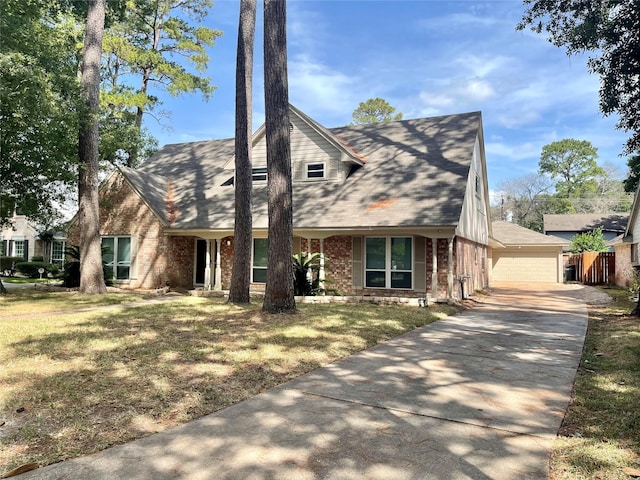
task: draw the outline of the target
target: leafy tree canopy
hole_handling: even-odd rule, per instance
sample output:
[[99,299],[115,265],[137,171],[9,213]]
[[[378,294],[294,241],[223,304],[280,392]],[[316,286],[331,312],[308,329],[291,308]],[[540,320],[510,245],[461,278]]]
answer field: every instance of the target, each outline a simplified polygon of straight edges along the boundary
[[[57,3],[32,0],[0,0],[0,105],[0,193],[16,200],[22,213],[38,221],[49,221],[56,211],[55,204],[65,198],[76,177],[79,92],[77,79],[78,65],[77,46],[82,35],[75,21],[61,11]],[[0,224],[8,223],[13,212],[3,208],[0,212]]]
[[553,0],[523,0],[527,8],[517,28],[521,30],[527,27],[538,33],[547,32],[550,43],[566,49],[568,55],[584,52],[590,52],[588,63],[589,70],[600,76],[600,109],[606,116],[616,112],[619,116],[617,127],[631,133],[623,153],[628,154],[640,151],[640,83],[638,79],[640,72],[640,2],[636,0],[561,1]]
[[624,181],[624,190],[629,193],[634,193],[638,187],[640,180],[640,154],[636,153],[636,154],[628,158],[627,163],[629,170],[628,177]]
[[598,179],[607,173],[597,164],[597,149],[590,142],[571,139],[565,139],[543,146],[539,163],[539,170],[541,174],[546,174],[557,181],[555,187],[557,194],[564,197],[580,196],[597,191]]
[[600,227],[590,232],[587,232],[575,235],[572,240],[570,247],[570,253],[595,252],[604,252],[609,250],[606,244],[601,227]]
[[396,109],[389,104],[386,100],[379,98],[371,98],[359,104],[359,105],[354,111],[352,115],[353,120],[352,125],[388,122],[402,119],[403,116],[401,112],[395,113]]

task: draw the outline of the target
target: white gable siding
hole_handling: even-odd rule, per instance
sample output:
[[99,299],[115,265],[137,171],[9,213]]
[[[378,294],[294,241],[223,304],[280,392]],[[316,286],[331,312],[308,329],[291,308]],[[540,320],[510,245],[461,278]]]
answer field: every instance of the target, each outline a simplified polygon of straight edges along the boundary
[[[477,242],[483,244],[488,244],[489,218],[490,213],[487,208],[486,189],[486,178],[484,174],[485,170],[482,157],[479,138],[477,136],[474,148],[473,155],[466,187],[466,192],[461,214],[460,222],[457,231],[457,235]],[[476,191],[476,178],[479,183]]]
[[[346,177],[344,164],[341,160],[341,153],[336,147],[326,140],[307,124],[294,115],[290,115],[290,121],[293,126],[291,134],[292,176],[294,182],[301,181],[319,181],[317,180],[306,180],[307,165],[311,163],[325,163],[325,180],[341,180]],[[252,163],[254,167],[266,167],[266,139],[263,135],[252,149]]]

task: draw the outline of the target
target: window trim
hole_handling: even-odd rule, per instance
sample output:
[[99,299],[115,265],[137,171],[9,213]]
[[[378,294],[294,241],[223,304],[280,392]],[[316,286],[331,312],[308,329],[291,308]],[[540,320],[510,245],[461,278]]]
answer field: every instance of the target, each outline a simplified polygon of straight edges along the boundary
[[[114,241],[112,256],[113,254],[113,259],[110,263],[105,262],[105,266],[110,268],[112,277],[115,282],[126,282],[132,280],[133,257],[133,239],[132,235],[107,235],[101,237],[101,249],[105,239],[113,239]],[[119,248],[118,243],[120,239],[125,239],[125,238],[129,240],[129,261],[118,261],[118,250]],[[118,267],[128,267],[128,275],[124,278],[118,278]],[[104,252],[102,256],[104,263]]]
[[[306,163],[305,168],[305,176],[306,180],[322,180],[326,178],[326,162],[309,162],[311,163]],[[313,172],[319,172],[322,174],[319,176],[315,176],[309,175]],[[311,168],[313,167],[321,167],[319,168]]]
[[[54,263],[64,267],[66,258],[65,252],[66,248],[66,240],[56,240],[54,239],[51,244],[51,263]],[[56,244],[61,246],[60,251],[60,257],[54,256],[55,248]]]
[[[19,257],[24,258],[25,256],[25,240],[14,240],[13,243],[13,249],[12,256],[15,257]],[[20,248],[17,247],[20,246]]]
[[[364,288],[368,289],[389,290],[413,290],[415,283],[415,240],[413,236],[395,236],[368,236],[364,238],[364,256],[363,261],[364,273],[363,280]],[[369,286],[367,282],[367,272],[381,272],[383,269],[375,268],[367,268],[367,256],[368,240],[373,238],[380,239],[385,239],[385,287]],[[411,254],[410,269],[397,269],[392,267],[392,239],[410,239],[411,243]],[[392,276],[393,272],[406,273],[410,274],[411,283],[409,287],[392,287]]]

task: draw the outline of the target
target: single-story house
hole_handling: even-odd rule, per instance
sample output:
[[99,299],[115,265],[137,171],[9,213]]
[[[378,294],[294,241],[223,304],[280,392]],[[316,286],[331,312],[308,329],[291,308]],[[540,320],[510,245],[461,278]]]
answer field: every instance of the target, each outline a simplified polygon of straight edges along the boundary
[[[463,288],[468,292],[489,286],[491,224],[481,112],[477,112],[327,129],[292,105],[290,115],[294,217],[294,251],[319,252],[324,260],[326,286],[343,295],[429,296],[432,300],[461,298]],[[105,259],[119,285],[131,288],[156,288],[168,285],[184,288],[227,289],[230,283],[234,237],[234,139],[228,139],[166,145],[138,169],[120,168],[104,182],[100,190],[100,228],[103,245],[110,249]],[[253,136],[253,226],[252,289],[263,289],[266,277],[267,219],[267,182],[265,130],[263,125]],[[72,222],[68,244],[77,244],[78,225]]]
[[545,234],[567,239],[569,245],[572,239],[578,234],[590,232],[598,228],[602,228],[603,236],[606,242],[612,241],[618,236],[624,233],[626,228],[629,216],[627,213],[590,213],[586,214],[543,214],[543,230]]
[[495,242],[492,249],[492,259],[491,282],[502,281],[508,281],[536,283],[561,283],[564,279],[563,247],[568,246],[568,241],[563,238],[542,234],[507,221],[493,221],[492,226],[493,238]]

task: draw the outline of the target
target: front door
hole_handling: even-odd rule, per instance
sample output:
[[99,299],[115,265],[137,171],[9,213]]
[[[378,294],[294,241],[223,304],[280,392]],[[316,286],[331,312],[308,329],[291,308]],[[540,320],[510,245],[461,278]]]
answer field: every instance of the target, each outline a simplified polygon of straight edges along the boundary
[[195,277],[195,284],[200,285],[204,285],[205,279],[206,258],[207,240],[198,239],[196,242],[196,254]]

